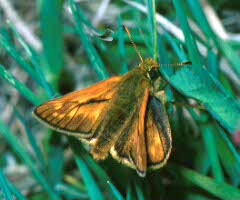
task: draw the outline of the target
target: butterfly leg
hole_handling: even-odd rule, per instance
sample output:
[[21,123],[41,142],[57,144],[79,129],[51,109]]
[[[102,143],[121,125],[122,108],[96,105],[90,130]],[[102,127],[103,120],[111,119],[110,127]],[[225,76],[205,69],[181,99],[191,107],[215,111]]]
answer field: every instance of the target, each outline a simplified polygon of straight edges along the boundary
[[160,90],[160,91],[154,93],[153,95],[164,104],[166,103],[166,94],[164,90]]
[[153,91],[156,92],[161,91],[159,90],[164,90],[168,84],[163,78],[159,77],[153,82]]

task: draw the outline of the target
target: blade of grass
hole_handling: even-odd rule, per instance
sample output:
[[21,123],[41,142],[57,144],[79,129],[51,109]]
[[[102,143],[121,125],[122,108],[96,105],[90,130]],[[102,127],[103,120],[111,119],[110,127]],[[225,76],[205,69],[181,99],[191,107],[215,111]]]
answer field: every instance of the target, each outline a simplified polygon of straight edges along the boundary
[[58,195],[52,190],[47,181],[40,171],[36,166],[34,162],[31,158],[27,151],[21,143],[20,143],[18,138],[13,134],[12,133],[6,125],[0,120],[0,133],[7,141],[12,148],[16,153],[22,160],[30,170],[35,178],[35,180],[45,189],[48,194],[50,199],[59,199]]
[[151,31],[152,45],[151,44],[152,48],[152,56],[154,60],[157,60],[158,58],[158,47],[157,49],[158,42],[157,35],[158,37],[157,30],[156,17],[156,13],[155,0],[147,0],[148,15],[151,27]]
[[118,36],[118,44],[120,56],[120,62],[122,67],[121,68],[121,74],[126,74],[124,73],[128,72],[128,69],[126,61],[126,55],[124,43],[124,37],[122,25],[122,20],[121,15],[119,15],[118,20],[119,33]]
[[15,88],[29,101],[34,105],[36,106],[40,104],[41,102],[32,92],[29,88],[27,88],[24,84],[19,81],[13,76],[1,65],[0,66],[0,77],[2,77],[4,79]]
[[134,183],[137,196],[137,199],[140,200],[144,200],[145,199],[142,188],[140,187],[138,182],[135,180]]
[[7,183],[9,188],[14,196],[15,196],[17,200],[26,200],[26,196],[25,198],[18,189],[11,183],[7,180]]
[[174,165],[175,166],[171,165],[171,169],[175,171],[178,171],[182,177],[195,185],[203,189],[217,197],[221,199],[240,199],[240,190],[230,185],[225,183],[221,183],[217,182],[210,178],[202,175],[192,170],[182,167]]
[[[208,111],[212,114],[214,118],[218,120],[230,133],[234,132],[239,129],[239,125],[240,107],[239,103],[234,99],[227,93],[225,91],[223,87],[216,78],[213,77],[205,68],[200,65],[199,66],[193,65],[195,66],[186,66],[179,70],[175,75],[171,76],[163,71],[164,77],[179,91],[185,95],[193,98],[203,103]],[[176,9],[181,9],[176,13],[180,12],[182,17],[184,14],[181,4],[179,7],[180,2],[178,0],[174,0]],[[187,47],[189,52],[194,51],[196,45],[191,48],[190,44],[195,41],[192,38]],[[197,62],[197,57],[193,57],[193,59]],[[183,33],[190,31],[188,28]],[[186,17],[180,19],[182,20],[186,20]],[[187,36],[185,34],[186,40],[188,40]],[[185,25],[184,28],[189,27]]]
[[11,44],[4,38],[0,35],[0,46],[16,61],[19,65],[23,69],[29,74],[29,76],[41,86],[43,87],[42,83],[39,77],[35,71],[29,63],[25,61],[17,51],[12,44]]
[[64,158],[64,151],[63,146],[61,140],[61,135],[58,133],[54,131],[50,130],[50,137],[48,145],[49,149],[48,154],[48,161],[49,159],[48,166],[48,170],[47,168],[48,175],[48,179],[52,187],[55,187],[55,185],[62,181],[63,176]]
[[116,197],[117,200],[124,200],[124,198],[121,194],[116,188],[110,181],[106,182],[109,184],[111,189],[112,189],[113,192]]
[[85,193],[80,192],[80,191],[73,187],[69,185],[61,183],[60,183],[56,185],[56,191],[61,194],[65,196],[67,200],[68,199],[87,199],[89,198],[87,194]]
[[8,186],[7,181],[1,169],[0,170],[0,189],[4,196],[4,199],[9,200],[13,200],[13,198],[9,187]]
[[40,149],[40,148],[37,143],[35,138],[30,128],[28,127],[24,118],[16,108],[17,107],[12,107],[14,108],[14,112],[17,117],[23,125],[25,130],[26,131],[29,142],[32,148],[34,153],[35,153],[35,156],[38,161],[40,165],[42,170],[44,170],[46,168],[46,164],[44,158],[44,157],[41,150]]
[[62,11],[63,1],[53,1],[44,0],[40,1],[40,20],[41,36],[42,38],[44,55],[47,62],[47,68],[43,70],[46,72],[51,72],[50,75],[50,79],[51,85],[52,83],[54,87],[57,87],[58,82],[60,74],[63,64],[63,32]]
[[53,90],[53,89],[46,80],[40,67],[39,62],[39,58],[36,52],[26,43],[22,37],[17,31],[14,25],[10,22],[8,23],[11,28],[16,36],[18,40],[24,49],[26,53],[30,59],[30,60],[35,68],[36,72],[40,79],[42,84],[42,86],[47,92],[49,96],[50,97],[54,96],[57,92]]
[[92,65],[98,76],[100,80],[103,80],[109,77],[108,73],[105,68],[105,67],[96,50],[94,47],[86,34],[85,30],[84,30],[82,22],[79,20],[78,16],[78,12],[80,12],[78,9],[78,7],[74,2],[73,0],[69,0],[70,7],[74,17],[76,23],[76,27],[82,42],[90,60]]
[[231,65],[234,71],[240,76],[240,69],[239,67],[240,59],[236,51],[234,51],[230,45],[226,42],[216,36],[209,24],[206,17],[198,0],[189,0],[187,1],[189,5],[193,15],[201,28],[206,35],[208,40],[213,40],[218,48],[223,54],[229,62]]
[[158,49],[159,61],[157,62],[161,63],[166,64],[170,63],[170,61],[168,53],[166,49],[166,47],[163,40],[163,36],[159,34],[158,35]]
[[218,148],[218,154],[221,160],[221,162],[228,175],[229,175],[233,185],[237,186],[240,182],[240,158],[239,154],[234,146],[227,136],[225,132],[218,126],[217,126],[215,131],[213,133],[216,140],[217,150]]
[[88,30],[92,35],[96,36],[100,39],[106,41],[112,41],[113,39],[113,31],[109,29],[108,29],[103,32],[102,31],[100,32],[95,28],[93,27],[91,23],[86,16],[81,8],[78,5],[77,11],[78,9],[78,16],[80,20],[83,23],[87,26]]
[[202,64],[202,59],[197,48],[197,46],[190,29],[185,13],[183,9],[181,0],[173,0],[173,2],[176,12],[177,15],[182,29],[185,37],[185,40],[189,55],[190,55],[190,59],[192,62],[197,71],[198,69]]
[[220,165],[217,152],[217,145],[216,147],[215,139],[213,133],[215,131],[211,125],[206,125],[202,124],[204,125],[200,125],[202,131],[201,131],[206,148],[206,149],[208,153],[212,169],[213,176],[214,176],[217,182],[224,182],[224,177],[223,172]]
[[82,175],[83,180],[86,186],[87,191],[90,199],[93,200],[97,199],[102,200],[104,199],[103,195],[100,189],[92,175],[86,164],[79,154],[80,154],[79,149],[79,143],[75,138],[69,137],[68,138],[68,139],[74,153],[75,160],[80,171]]
[[136,199],[133,193],[132,184],[131,186],[130,180],[127,185],[127,191],[126,200],[132,200]]

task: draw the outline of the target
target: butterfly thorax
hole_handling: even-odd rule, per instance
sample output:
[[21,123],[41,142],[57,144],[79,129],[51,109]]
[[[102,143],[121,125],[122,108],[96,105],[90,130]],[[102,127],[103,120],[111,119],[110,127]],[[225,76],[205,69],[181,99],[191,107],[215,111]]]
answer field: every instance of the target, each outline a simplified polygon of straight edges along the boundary
[[148,58],[144,60],[139,64],[139,68],[147,72],[151,71],[153,69],[158,69],[159,67],[158,63],[154,60],[152,58]]

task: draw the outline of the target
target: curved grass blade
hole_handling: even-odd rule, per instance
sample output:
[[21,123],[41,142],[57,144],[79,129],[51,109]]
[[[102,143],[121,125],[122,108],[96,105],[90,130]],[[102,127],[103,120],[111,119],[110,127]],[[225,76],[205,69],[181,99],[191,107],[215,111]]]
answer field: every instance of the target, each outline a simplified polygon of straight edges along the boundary
[[8,186],[11,191],[11,193],[15,196],[17,200],[26,200],[26,196],[25,198],[18,189],[11,183],[7,180],[7,182]]
[[183,9],[181,0],[173,0],[173,2],[176,12],[177,15],[185,37],[185,40],[189,55],[190,55],[190,59],[192,62],[195,69],[196,70],[200,69],[202,64],[202,59],[197,48],[197,46],[190,29],[185,13]]
[[14,25],[10,22],[8,23],[11,28],[15,34],[20,43],[24,49],[26,53],[30,59],[30,60],[35,68],[36,72],[40,79],[42,84],[41,86],[46,90],[49,96],[49,97],[53,97],[57,92],[52,88],[46,80],[41,69],[39,65],[39,58],[36,52],[26,43],[22,37],[17,31]]
[[17,51],[12,44],[11,44],[4,38],[0,35],[0,46],[16,61],[19,65],[21,67],[29,74],[29,76],[41,86],[43,87],[42,83],[39,77],[36,72],[29,63],[24,60]]
[[40,148],[37,143],[35,138],[30,128],[28,127],[24,118],[16,108],[17,107],[13,107],[14,111],[14,113],[15,113],[17,117],[23,125],[25,130],[26,131],[29,142],[35,154],[35,156],[38,161],[40,165],[42,170],[44,170],[46,168],[46,164],[44,158],[44,157],[41,150],[40,149]]
[[4,197],[2,198],[8,200],[13,200],[13,199],[9,186],[8,188],[7,180],[4,175],[1,169],[0,170],[0,189],[3,194]]
[[93,200],[97,199],[102,200],[104,199],[104,197],[100,189],[87,166],[85,162],[81,157],[79,154],[80,154],[79,143],[74,138],[70,137],[68,138],[75,156],[75,160],[80,171],[82,175],[83,180],[86,186],[87,191],[90,199]]
[[125,74],[127,71],[128,73],[128,69],[126,61],[126,55],[124,43],[124,37],[122,25],[122,20],[121,15],[119,15],[118,20],[119,33],[118,36],[118,44],[120,56],[121,70],[121,74]]
[[24,147],[19,141],[19,140],[16,136],[12,134],[8,127],[0,120],[0,135],[1,135],[6,139],[9,144],[30,170],[38,183],[45,189],[51,199],[59,199],[58,195],[52,190],[47,181],[40,171],[36,166],[36,165],[27,152],[27,151]]
[[240,199],[240,190],[230,185],[225,183],[221,183],[217,182],[210,178],[202,175],[192,170],[182,167],[174,165],[174,167],[172,164],[171,168],[175,171],[177,170],[183,178],[187,180],[193,184],[203,189],[217,197],[221,199]]
[[109,184],[111,189],[112,189],[113,192],[116,197],[117,200],[124,200],[124,198],[121,194],[116,188],[110,181],[106,182]]
[[221,127],[217,126],[215,131],[213,131],[214,136],[215,138],[218,151],[218,154],[222,164],[228,175],[229,175],[233,185],[237,186],[240,182],[240,158],[239,154],[229,139],[226,134],[222,129]]
[[136,198],[133,193],[133,189],[131,184],[130,181],[129,181],[127,185],[127,189],[126,200],[131,200],[136,199]]
[[61,70],[63,66],[63,57],[64,59],[63,50],[63,45],[64,47],[63,40],[63,30],[62,13],[63,1],[53,1],[43,0],[41,1],[40,2],[40,22],[41,34],[43,45],[43,51],[47,64],[46,69],[43,70],[46,72],[50,72],[51,78],[50,76],[51,80],[50,82],[55,86],[57,85]]
[[231,65],[233,69],[240,78],[240,69],[239,67],[240,59],[236,51],[234,51],[230,45],[225,41],[221,39],[219,39],[213,31],[208,22],[206,17],[198,0],[189,0],[187,1],[191,9],[193,15],[196,20],[203,31],[206,35],[208,40],[213,40],[218,49],[220,50],[229,62]]
[[141,188],[139,184],[135,179],[134,184],[137,196],[137,199],[140,200],[144,200],[145,199],[142,188]]
[[31,90],[22,83],[19,81],[12,75],[1,65],[0,66],[0,77],[2,77],[4,79],[15,88],[29,101],[36,106],[40,104],[41,102],[32,92]]
[[61,194],[67,198],[65,199],[87,199],[89,198],[87,194],[85,193],[83,193],[78,190],[72,186],[66,184],[60,183],[56,185],[56,191],[60,194]]
[[158,41],[157,36],[158,36],[157,32],[156,15],[156,11],[155,0],[147,0],[148,15],[151,27],[151,31],[152,37],[151,35],[152,41],[152,56],[154,60],[157,60],[158,56]]
[[79,20],[78,15],[79,12],[78,7],[74,2],[73,0],[69,0],[70,7],[74,17],[76,23],[76,27],[82,42],[84,46],[90,60],[92,65],[98,76],[100,80],[103,80],[109,77],[108,73],[105,68],[105,67],[96,50],[89,39],[84,30],[82,22]]
[[213,132],[215,131],[213,126],[211,125],[206,125],[202,124],[204,125],[200,125],[202,134],[206,148],[206,149],[208,153],[212,169],[213,176],[215,177],[216,181],[220,182],[224,182],[224,177],[223,173],[219,160],[217,152],[217,148]]
[[[199,57],[194,55],[190,54],[192,60],[194,65],[190,67],[184,67],[180,70],[174,75],[170,77],[169,74],[163,73],[173,86],[177,89],[182,93],[197,100],[198,100],[204,104],[206,108],[213,116],[216,119],[230,132],[234,132],[240,128],[240,107],[239,103],[226,93],[223,87],[216,78],[213,77],[205,68],[198,64],[194,64],[195,63],[202,63],[196,59]],[[187,42],[187,47],[189,52],[193,52],[197,52],[196,45],[191,46],[194,41],[190,32],[189,26],[187,25],[187,21],[180,23],[185,25],[182,27],[185,28],[184,32],[186,40],[191,40]],[[186,20],[186,16],[184,16],[184,12],[182,6],[178,0],[174,0],[174,3],[179,15],[181,20]],[[190,39],[187,37],[189,35]]]

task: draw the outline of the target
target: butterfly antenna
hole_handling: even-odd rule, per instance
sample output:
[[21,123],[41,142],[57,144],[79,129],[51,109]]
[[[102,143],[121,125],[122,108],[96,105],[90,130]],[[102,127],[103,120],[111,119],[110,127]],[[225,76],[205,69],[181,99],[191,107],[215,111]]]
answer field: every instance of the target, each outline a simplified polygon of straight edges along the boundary
[[180,67],[186,65],[192,65],[192,62],[191,61],[187,61],[187,62],[178,63],[168,64],[160,64],[160,66],[168,66],[166,67],[171,66],[175,66]]
[[124,28],[129,37],[129,38],[135,49],[141,61],[143,62],[143,59],[137,47],[132,38],[131,34],[129,30],[126,26],[123,25]]

